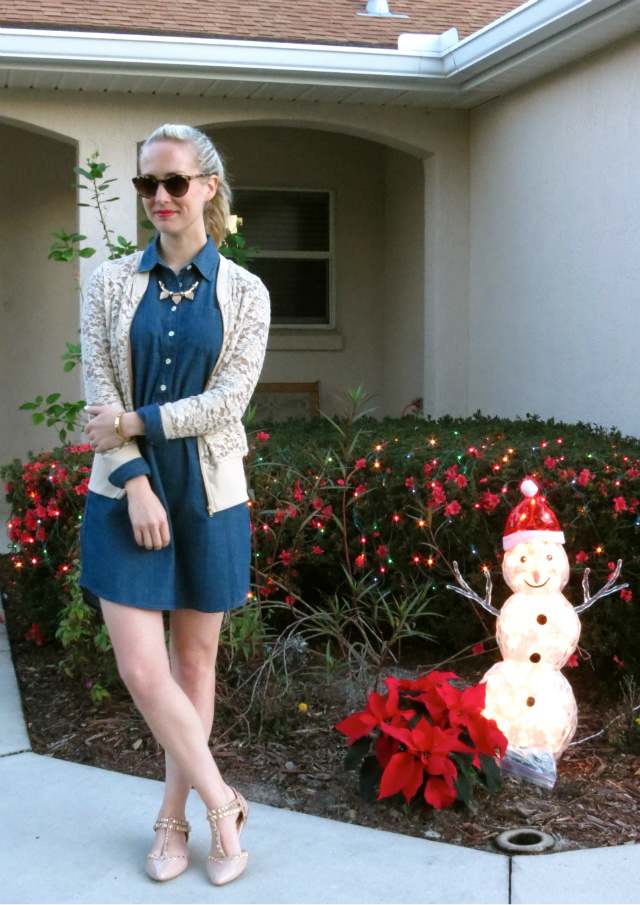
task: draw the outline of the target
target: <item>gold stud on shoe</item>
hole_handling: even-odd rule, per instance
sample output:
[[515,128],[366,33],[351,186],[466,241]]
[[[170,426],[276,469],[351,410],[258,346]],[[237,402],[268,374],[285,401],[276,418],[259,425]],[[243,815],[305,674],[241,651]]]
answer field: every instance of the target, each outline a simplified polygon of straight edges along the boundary
[[172,879],[186,870],[188,863],[188,855],[168,855],[169,836],[172,830],[185,833],[187,843],[192,828],[188,822],[169,817],[158,818],[154,826],[154,831],[165,829],[162,851],[160,855],[148,854],[147,859],[147,873],[152,879],[160,881]]
[[235,788],[231,787],[236,797],[230,802],[220,808],[207,809],[207,819],[215,830],[217,855],[209,855],[207,862],[207,873],[212,882],[216,885],[223,885],[237,878],[245,870],[249,852],[243,849],[240,853],[227,855],[224,851],[221,842],[217,821],[225,817],[238,813],[237,828],[239,839],[248,815],[248,805],[245,799]]

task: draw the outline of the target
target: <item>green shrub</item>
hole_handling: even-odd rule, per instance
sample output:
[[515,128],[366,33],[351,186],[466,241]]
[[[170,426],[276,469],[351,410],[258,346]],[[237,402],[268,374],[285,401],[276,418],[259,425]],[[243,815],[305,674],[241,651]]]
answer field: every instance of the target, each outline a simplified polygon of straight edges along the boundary
[[[249,604],[257,613],[248,623],[246,613],[231,615],[246,622],[229,631],[227,642],[242,652],[265,656],[265,640],[294,630],[304,632],[329,671],[341,658],[373,657],[376,675],[398,653],[404,640],[419,639],[424,661],[440,660],[493,635],[494,623],[490,616],[445,588],[453,581],[452,564],[455,559],[469,584],[483,596],[486,569],[493,575],[497,606],[510,594],[501,577],[502,538],[509,510],[521,499],[517,485],[525,474],[537,475],[564,531],[573,573],[566,594],[575,606],[582,602],[581,580],[585,566],[590,566],[592,592],[604,584],[616,559],[623,559],[622,579],[630,589],[597,603],[583,615],[582,649],[603,676],[628,674],[640,677],[640,554],[637,547],[640,524],[640,441],[585,424],[569,425],[531,418],[511,421],[477,416],[465,420],[379,419],[353,414],[344,418],[291,419],[284,423],[263,423],[262,430],[248,430],[253,550],[252,593]],[[17,579],[34,620],[40,601],[45,601],[49,620],[59,621],[71,587],[65,576],[78,557],[77,539],[91,454],[85,446],[32,456],[26,465],[16,462],[2,470],[13,511],[11,527]],[[414,600],[413,609],[399,633],[403,605]],[[93,635],[82,656],[89,657]],[[87,660],[82,675],[92,670]]]

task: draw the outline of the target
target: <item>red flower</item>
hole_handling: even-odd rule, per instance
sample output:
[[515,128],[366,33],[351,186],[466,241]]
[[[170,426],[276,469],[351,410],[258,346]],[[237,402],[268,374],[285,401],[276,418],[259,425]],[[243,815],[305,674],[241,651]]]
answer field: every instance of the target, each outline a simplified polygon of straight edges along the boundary
[[377,554],[383,557],[387,556],[387,548],[385,545],[381,545],[376,549]]
[[265,441],[269,439],[269,434],[265,432],[261,431],[256,434],[256,438],[260,440]]
[[317,545],[312,548],[312,553],[320,555],[324,553],[324,550],[319,547]]
[[85,478],[82,482],[75,487],[75,491],[76,495],[87,495],[89,491],[88,484],[89,486],[89,478]]
[[46,540],[46,533],[43,525],[39,526],[35,535],[37,540],[44,541]]
[[410,490],[414,490],[415,488],[415,483],[414,478],[411,476],[406,479],[405,484]]
[[457,465],[455,464],[445,471],[445,477],[447,482],[455,481],[457,477]]
[[634,466],[627,470],[626,475],[627,477],[632,478],[638,477],[640,475],[640,471]]
[[44,642],[44,633],[36,623],[32,623],[31,628],[27,632],[25,636],[27,641],[34,641],[40,647]]
[[484,642],[480,642],[478,643],[472,647],[472,652],[474,655],[478,655],[484,652]]
[[483,496],[480,500],[480,507],[486,511],[491,512],[499,505],[500,501],[500,497],[496,495],[491,493],[490,491],[486,491]]
[[627,602],[630,602],[632,598],[632,590],[623,588],[620,593],[620,597]]
[[627,510],[627,502],[623,496],[619,496],[613,499],[614,507],[614,511],[618,512]]
[[576,562],[579,563],[587,562],[589,560],[589,556],[583,551],[580,551],[580,552],[576,554]]
[[285,603],[289,605],[293,605],[295,602],[295,597],[291,595],[287,595],[285,598]]
[[298,501],[304,499],[304,493],[300,486],[300,479],[298,479],[294,487],[294,499]]
[[456,515],[461,511],[461,506],[457,501],[453,501],[445,506],[444,513],[445,516]]
[[359,569],[363,568],[365,561],[365,554],[361,554],[356,557],[355,562],[356,567]]
[[289,565],[289,564],[291,560],[291,553],[283,550],[279,555],[279,557],[285,565]]
[[366,485],[362,484],[358,484],[353,495],[357,496],[367,490]]
[[580,473],[577,479],[577,482],[580,486],[587,487],[589,481],[594,479],[595,475],[590,472],[588,468],[584,468]]
[[37,528],[37,523],[36,519],[32,510],[27,510],[25,516],[25,527],[30,531],[35,531]]
[[332,506],[330,505],[326,505],[322,510],[322,515],[326,517],[330,516],[332,512]]
[[577,656],[574,654],[572,654],[567,661],[566,666],[574,668],[579,666],[579,662]]
[[463,488],[467,486],[467,480],[465,476],[461,474],[459,474],[455,479],[455,483],[457,483],[459,487]]
[[345,483],[344,479],[340,478],[341,479],[338,479],[336,483],[341,486],[343,486]]
[[430,476],[434,467],[430,464],[428,463],[424,465],[424,471],[425,475]]
[[618,655],[614,655],[613,658],[614,661],[620,669],[624,667],[624,661],[620,660],[617,656]]
[[550,470],[552,470],[555,466],[556,465],[558,460],[555,459],[549,456],[544,461],[544,465]]
[[312,502],[312,506],[316,509],[321,509],[323,505],[323,501],[320,497],[316,497]]
[[442,487],[441,483],[436,481],[431,483],[432,493],[432,499],[433,507],[430,503],[430,508],[437,507],[446,503],[447,498],[445,493]]
[[366,467],[366,460],[367,459],[364,458],[357,460],[355,464],[355,469],[358,469]]

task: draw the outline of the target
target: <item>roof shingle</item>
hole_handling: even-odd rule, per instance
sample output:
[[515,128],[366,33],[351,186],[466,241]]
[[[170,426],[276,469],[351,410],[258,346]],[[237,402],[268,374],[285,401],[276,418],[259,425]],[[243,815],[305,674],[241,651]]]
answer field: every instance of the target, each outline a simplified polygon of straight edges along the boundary
[[214,0],[147,0],[139,7],[130,0],[102,0],[98,3],[85,0],[1,0],[0,27],[10,27],[188,36],[214,38],[396,48],[400,33],[440,33],[454,26],[462,39],[522,4],[516,0],[389,0],[390,12],[408,14],[409,18],[382,18],[356,15],[366,10],[366,0],[242,0],[239,4]]

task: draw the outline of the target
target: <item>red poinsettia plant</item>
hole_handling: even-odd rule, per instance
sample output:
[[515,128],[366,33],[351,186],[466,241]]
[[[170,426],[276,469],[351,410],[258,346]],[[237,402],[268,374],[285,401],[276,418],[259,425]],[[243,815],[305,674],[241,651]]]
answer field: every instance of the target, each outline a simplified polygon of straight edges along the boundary
[[[426,802],[436,808],[447,808],[457,799],[469,803],[474,783],[479,782],[491,792],[498,791],[501,785],[501,775],[497,760],[505,754],[507,739],[494,721],[483,716],[486,688],[484,682],[460,690],[449,682],[460,678],[453,673],[433,671],[412,681],[390,677],[383,679],[388,689],[386,694],[370,693],[364,711],[354,713],[334,726],[349,738],[345,769],[360,768],[360,791],[364,798],[372,798],[374,789],[379,782],[379,799],[402,792],[408,804],[421,789]],[[373,743],[375,754],[369,753]]]

